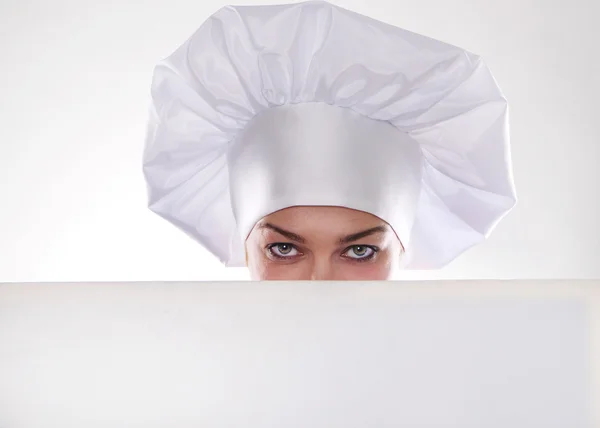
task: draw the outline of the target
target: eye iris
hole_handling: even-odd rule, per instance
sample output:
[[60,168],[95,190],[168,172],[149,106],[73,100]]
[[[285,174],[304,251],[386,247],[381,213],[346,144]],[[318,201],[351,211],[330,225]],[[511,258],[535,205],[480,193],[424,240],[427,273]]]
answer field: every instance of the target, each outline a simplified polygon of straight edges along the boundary
[[365,254],[367,250],[367,247],[361,246],[357,246],[353,248],[355,249],[353,250],[356,255],[361,256]]
[[[279,246],[278,244],[278,248],[280,252],[280,253],[285,254],[289,253],[291,250],[291,246],[290,246],[286,244],[280,244]],[[284,249],[287,248],[287,250]]]

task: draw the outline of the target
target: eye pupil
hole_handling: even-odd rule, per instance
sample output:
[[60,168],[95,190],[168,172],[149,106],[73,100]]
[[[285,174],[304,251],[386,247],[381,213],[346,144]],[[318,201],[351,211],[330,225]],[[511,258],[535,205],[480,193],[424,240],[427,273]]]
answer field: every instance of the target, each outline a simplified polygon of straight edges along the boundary
[[365,253],[366,249],[366,247],[362,246],[357,246],[353,248],[355,249],[354,250],[355,254],[359,255],[363,255]]
[[289,252],[291,249],[291,247],[287,244],[279,244],[278,247],[281,253],[285,254]]

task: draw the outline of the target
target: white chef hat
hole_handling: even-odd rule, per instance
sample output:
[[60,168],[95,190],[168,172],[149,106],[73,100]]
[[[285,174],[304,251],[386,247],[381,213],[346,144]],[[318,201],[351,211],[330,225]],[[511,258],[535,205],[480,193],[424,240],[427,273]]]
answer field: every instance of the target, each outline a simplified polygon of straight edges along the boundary
[[302,205],[341,206],[373,214],[390,224],[406,250],[403,266],[407,269],[431,269],[443,267],[469,248],[485,240],[499,221],[517,204],[510,159],[507,103],[488,68],[476,54],[372,19],[320,0],[293,4],[269,6],[227,6],[216,12],[183,44],[154,68],[151,92],[152,102],[144,155],[144,172],[148,186],[149,208],[198,241],[227,266],[245,267],[245,240],[259,219],[283,208]]

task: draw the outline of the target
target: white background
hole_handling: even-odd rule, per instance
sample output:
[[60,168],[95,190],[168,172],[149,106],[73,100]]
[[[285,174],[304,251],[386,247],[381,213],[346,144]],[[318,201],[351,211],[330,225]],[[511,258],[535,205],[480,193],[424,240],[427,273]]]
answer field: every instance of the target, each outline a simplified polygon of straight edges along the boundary
[[521,281],[343,282],[276,282],[266,283],[229,282],[141,283],[0,284],[0,428],[198,428],[400,428],[600,428],[600,281]]
[[[153,66],[181,45],[208,16],[227,3],[207,0],[181,1],[3,0],[0,7],[0,281],[103,281],[248,279],[246,269],[226,269],[203,248],[147,209],[141,162]],[[483,56],[510,103],[513,160],[519,204],[501,223],[487,243],[466,253],[449,267],[437,272],[405,272],[402,278],[600,278],[600,136],[597,101],[600,95],[600,66],[597,27],[600,5],[595,0],[514,0],[492,1],[470,0],[338,0],[333,3],[369,16],[464,48]]]

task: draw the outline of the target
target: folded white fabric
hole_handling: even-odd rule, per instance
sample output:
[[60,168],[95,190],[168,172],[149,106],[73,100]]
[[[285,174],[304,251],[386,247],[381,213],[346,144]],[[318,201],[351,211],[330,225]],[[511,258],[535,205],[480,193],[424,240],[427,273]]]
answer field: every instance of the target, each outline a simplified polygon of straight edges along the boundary
[[507,103],[486,65],[478,56],[457,47],[410,32],[321,1],[271,6],[226,6],[209,18],[186,42],[155,67],[152,84],[152,102],[144,155],[144,173],[148,184],[149,208],[201,243],[226,266],[245,266],[244,242],[254,225],[265,215],[290,206],[303,205],[342,206],[371,213],[390,223],[406,250],[403,265],[406,269],[431,269],[443,267],[467,249],[485,240],[500,220],[516,205],[516,197],[511,168]]

